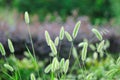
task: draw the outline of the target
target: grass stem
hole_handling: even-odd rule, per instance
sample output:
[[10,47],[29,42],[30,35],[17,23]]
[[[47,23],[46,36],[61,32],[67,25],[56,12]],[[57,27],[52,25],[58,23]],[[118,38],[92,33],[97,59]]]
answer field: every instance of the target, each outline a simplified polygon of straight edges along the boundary
[[40,76],[38,67],[37,63],[36,54],[35,56],[35,51],[33,43],[32,37],[29,24],[27,24],[28,33],[29,35],[32,48],[32,50],[35,61],[37,69],[38,76]]

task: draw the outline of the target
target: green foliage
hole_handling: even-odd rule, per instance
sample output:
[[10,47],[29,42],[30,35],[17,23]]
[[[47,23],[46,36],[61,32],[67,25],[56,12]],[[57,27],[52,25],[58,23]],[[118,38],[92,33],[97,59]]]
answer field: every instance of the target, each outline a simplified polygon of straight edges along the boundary
[[[0,0],[0,6],[5,7],[7,6],[16,8],[18,11],[24,13],[26,11],[27,11],[32,14],[38,14],[41,21],[45,20],[46,15],[50,13],[53,17],[51,18],[54,18],[54,15],[57,11],[58,15],[60,15],[63,19],[63,20],[67,17],[65,16],[72,15],[72,10],[76,9],[78,10],[78,14],[81,15],[86,15],[90,16],[93,22],[95,22],[97,20],[101,20],[101,23],[104,17],[108,19],[113,15],[113,12],[115,12],[115,15],[118,14],[119,10],[119,6],[116,5],[119,3],[119,0],[91,0],[93,1],[89,0],[59,0],[61,1],[57,0],[33,0],[35,1],[31,0]],[[116,7],[115,8],[115,9],[112,8]]]
[[119,6],[120,4],[120,0],[110,0],[111,6],[110,6],[112,13],[110,13],[114,16],[115,20],[114,23],[118,25],[120,24],[120,10]]

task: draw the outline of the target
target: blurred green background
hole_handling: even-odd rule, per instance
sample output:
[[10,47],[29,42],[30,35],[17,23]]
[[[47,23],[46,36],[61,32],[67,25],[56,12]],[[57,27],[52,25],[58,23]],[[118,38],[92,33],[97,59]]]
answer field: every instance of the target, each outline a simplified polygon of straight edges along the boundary
[[120,4],[120,0],[0,0],[0,7],[1,7],[0,9],[5,9],[14,10],[14,9],[18,11],[20,13],[25,13],[23,12],[27,11],[31,14],[37,14],[39,16],[39,20],[42,21],[44,21],[46,16],[49,14],[52,16],[51,19],[52,20],[54,20],[56,18],[55,15],[60,15],[58,16],[62,17],[62,20],[65,21],[67,16],[76,16],[74,17],[82,16],[86,15],[89,16],[90,19],[92,24],[98,23],[102,23],[107,22],[112,20],[113,21],[118,24],[120,23],[120,7],[119,9]]

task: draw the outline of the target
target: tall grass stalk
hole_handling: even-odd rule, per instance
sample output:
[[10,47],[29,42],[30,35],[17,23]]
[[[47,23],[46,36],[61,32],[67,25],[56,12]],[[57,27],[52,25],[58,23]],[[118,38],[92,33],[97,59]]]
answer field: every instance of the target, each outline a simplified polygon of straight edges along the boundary
[[[10,64],[9,63],[6,57],[6,52],[2,43],[0,41],[0,51],[2,55],[3,56],[6,63],[6,64]],[[2,72],[8,76],[8,77],[13,78],[12,76],[7,73],[3,71]],[[4,66],[5,67],[6,67],[5,63]],[[11,66],[10,65],[10,67],[11,67]]]
[[74,46],[73,41],[71,43],[71,47],[69,53],[68,59],[70,59],[71,58],[72,50]]
[[78,64],[82,71],[82,75],[84,79],[85,75],[85,73],[84,73],[86,70],[85,63],[84,62],[86,58],[87,50],[87,46],[88,46],[87,42],[81,42],[83,43],[79,43],[81,44],[77,46],[83,47],[82,52],[82,58],[81,56],[82,60],[82,66],[80,63],[79,58],[80,60],[80,55],[77,57],[76,58],[75,63],[74,63],[72,68],[71,69],[70,73],[72,73],[78,61]]
[[7,63],[8,63],[6,56],[6,52],[2,43],[0,41],[0,50],[1,54],[4,58]]
[[82,69],[82,65],[80,64],[80,60],[79,60],[81,55],[79,54],[76,58],[74,63],[71,69],[70,70],[70,75],[72,73],[78,63],[80,69],[82,70],[82,76],[84,79],[84,70]]
[[59,59],[59,57],[61,46],[62,40],[59,41],[58,50],[58,54],[57,55]]
[[8,76],[11,80],[15,80],[13,77],[6,72],[2,70],[2,73]]
[[[22,78],[20,72],[20,71],[17,65],[16,66],[17,72],[20,78],[20,80],[22,80]],[[15,57],[14,52],[13,55]],[[16,59],[17,58],[15,58],[15,59]]]
[[[11,40],[9,38],[8,41],[8,46],[10,51],[15,59],[16,60],[17,60],[14,53],[15,52],[13,44]],[[20,78],[20,80],[22,80],[21,76],[20,71],[17,65],[16,66],[17,72]]]
[[[58,51],[60,54],[61,43],[64,38],[65,31],[63,26],[62,26],[59,33],[59,42]],[[58,56],[59,58],[59,53]]]
[[[70,59],[71,55],[74,45],[74,43],[73,43],[75,39],[76,38],[79,31],[80,26],[81,22],[79,20],[76,24],[72,34],[72,39],[70,35],[69,34],[68,39],[71,43],[71,46],[68,59]],[[82,68],[79,60],[79,57],[77,57],[74,64],[73,65],[72,69],[71,69],[70,73],[74,70],[75,66],[77,63],[78,62],[80,68]],[[67,32],[66,31],[66,33],[67,33]],[[67,38],[67,35],[66,36]],[[69,38],[69,36],[70,36],[70,37]],[[82,70],[82,72],[83,72],[83,71]]]
[[33,43],[32,37],[29,24],[30,20],[29,22],[29,16],[28,12],[25,12],[25,16],[24,14],[26,24],[27,26],[29,36],[31,44],[33,54],[35,61],[38,74],[39,77],[40,73],[39,75],[39,69],[37,63],[36,54],[35,56],[35,51]]
[[51,80],[54,80],[54,74],[55,73],[51,72]]

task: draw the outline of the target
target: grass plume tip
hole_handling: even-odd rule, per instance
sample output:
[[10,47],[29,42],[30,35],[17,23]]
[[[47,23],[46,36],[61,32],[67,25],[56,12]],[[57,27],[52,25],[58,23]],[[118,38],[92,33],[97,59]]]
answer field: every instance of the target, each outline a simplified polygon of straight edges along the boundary
[[51,39],[49,34],[48,31],[45,31],[45,38],[48,45],[49,46],[50,45],[50,41]]
[[4,67],[10,71],[13,72],[14,71],[13,67],[8,64],[4,64]]
[[51,69],[51,64],[50,64],[45,68],[44,72],[46,73],[49,73]]
[[14,53],[15,52],[12,41],[9,39],[8,40],[8,46],[10,50],[11,53]]
[[87,55],[87,51],[88,43],[86,42],[85,41],[83,46],[82,53],[82,61],[85,61]]
[[72,38],[70,34],[66,31],[65,30],[65,34],[68,41],[72,42]]
[[93,28],[92,31],[100,41],[103,39],[102,35],[100,33],[97,29]]
[[76,24],[72,34],[73,39],[75,39],[78,33],[80,26],[81,22],[79,20]]
[[0,51],[3,57],[4,55],[5,57],[6,53],[4,47],[1,42],[0,45]]
[[29,15],[27,11],[26,11],[24,15],[25,20],[26,24],[29,24],[30,20],[29,22]]
[[60,40],[63,40],[64,36],[64,27],[62,26],[60,30],[60,35],[59,36]]
[[31,80],[36,80],[35,76],[32,72],[30,76],[31,78]]
[[51,39],[50,42],[50,47],[52,51],[54,54],[55,55],[57,55],[57,50],[55,45]]
[[66,74],[69,68],[69,60],[68,58],[65,62],[63,72],[64,70],[65,75]]
[[56,47],[57,45],[58,47],[59,41],[59,37],[56,37],[54,41]]

